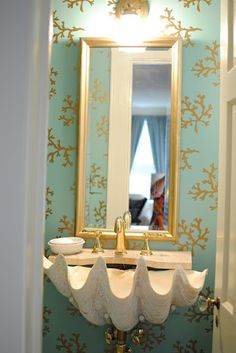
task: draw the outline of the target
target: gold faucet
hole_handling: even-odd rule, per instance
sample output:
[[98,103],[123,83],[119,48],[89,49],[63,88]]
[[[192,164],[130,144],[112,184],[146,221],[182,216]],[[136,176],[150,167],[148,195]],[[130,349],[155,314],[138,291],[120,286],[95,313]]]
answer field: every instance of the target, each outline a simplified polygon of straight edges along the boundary
[[116,234],[116,246],[115,255],[122,255],[126,253],[127,253],[125,245],[125,222],[123,218],[121,217],[117,217],[115,221],[114,230],[114,231]]

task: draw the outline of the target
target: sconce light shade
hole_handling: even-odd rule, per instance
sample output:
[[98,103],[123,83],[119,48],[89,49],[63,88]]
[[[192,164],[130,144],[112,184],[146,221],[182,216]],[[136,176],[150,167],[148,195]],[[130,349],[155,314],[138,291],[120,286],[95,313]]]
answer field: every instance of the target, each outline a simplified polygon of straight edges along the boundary
[[140,17],[146,17],[148,14],[149,10],[148,1],[146,0],[119,0],[116,7],[115,14],[116,17],[119,18],[123,15],[136,15]]

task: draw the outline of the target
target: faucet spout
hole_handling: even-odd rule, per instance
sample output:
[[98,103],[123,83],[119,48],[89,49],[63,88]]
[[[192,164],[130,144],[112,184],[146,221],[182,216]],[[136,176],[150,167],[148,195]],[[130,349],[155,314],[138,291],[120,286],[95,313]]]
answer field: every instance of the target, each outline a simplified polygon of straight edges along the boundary
[[117,217],[115,221],[115,223],[114,230],[116,234],[116,244],[115,255],[122,255],[126,253],[127,253],[125,245],[125,222],[122,217]]

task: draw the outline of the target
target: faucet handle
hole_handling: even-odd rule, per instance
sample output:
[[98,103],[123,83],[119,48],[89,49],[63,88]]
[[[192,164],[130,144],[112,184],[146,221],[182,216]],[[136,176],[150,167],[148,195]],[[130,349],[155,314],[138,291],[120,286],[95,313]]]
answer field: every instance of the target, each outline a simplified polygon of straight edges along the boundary
[[140,254],[145,256],[146,255],[152,255],[152,251],[150,249],[148,241],[149,235],[149,233],[144,233],[144,246],[140,253]]
[[124,223],[124,219],[123,221],[122,217],[117,217],[115,220],[114,228],[114,232],[117,233],[121,232],[123,223]]
[[101,245],[100,240],[100,236],[103,234],[99,231],[94,232],[96,233],[96,238],[92,252],[93,253],[99,253],[104,252],[104,250]]
[[114,230],[114,231],[116,234],[116,240],[115,255],[119,255],[118,256],[125,254],[127,251],[126,252],[125,241],[125,223],[122,217],[117,217],[115,221]]
[[132,222],[132,216],[130,211],[125,211],[123,217],[123,218],[125,225],[125,229],[129,229]]

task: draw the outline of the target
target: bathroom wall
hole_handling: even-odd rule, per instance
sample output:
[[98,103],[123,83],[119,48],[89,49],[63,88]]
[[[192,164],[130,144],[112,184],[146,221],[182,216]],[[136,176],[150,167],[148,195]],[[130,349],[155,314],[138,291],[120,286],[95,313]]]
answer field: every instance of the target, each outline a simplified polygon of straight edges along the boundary
[[[180,175],[179,236],[177,244],[157,243],[151,245],[159,249],[184,250],[191,249],[193,253],[193,267],[197,270],[208,268],[209,272],[203,295],[213,295],[215,250],[217,196],[218,123],[219,111],[219,30],[220,0],[164,0],[151,0],[149,19],[153,37],[158,35],[160,26],[174,35],[180,34],[183,39],[182,113],[181,132]],[[45,250],[48,255],[47,241],[54,237],[74,234],[76,159],[77,112],[80,103],[78,97],[79,75],[79,38],[83,36],[107,36],[111,33],[109,29],[115,0],[55,0],[53,6],[53,23],[54,29],[50,75],[50,90],[49,94],[50,104],[48,142],[48,166],[46,200],[46,227]],[[104,338],[104,327],[96,327],[87,322],[64,297],[59,294],[51,283],[45,277],[43,344],[43,352],[88,353],[100,352],[109,353],[115,352],[113,346],[106,345]],[[212,312],[201,313],[196,305],[189,308],[174,311],[163,325],[152,325],[147,322],[144,326],[146,334],[141,346],[133,347],[135,352],[182,353],[210,353],[212,336]],[[133,243],[132,247],[138,247],[139,243]]]

